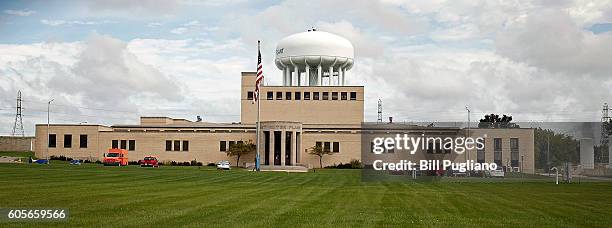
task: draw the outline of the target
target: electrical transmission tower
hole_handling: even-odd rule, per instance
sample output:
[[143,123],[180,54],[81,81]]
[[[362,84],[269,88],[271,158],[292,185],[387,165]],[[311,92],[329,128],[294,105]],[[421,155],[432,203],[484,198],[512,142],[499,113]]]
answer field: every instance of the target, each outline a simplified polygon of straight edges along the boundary
[[14,136],[18,135],[25,136],[24,131],[22,115],[22,104],[21,91],[18,91],[17,97],[17,101],[16,112],[15,121],[12,134]]
[[[612,119],[609,115],[610,107],[609,109],[608,103],[604,103],[602,111],[601,127],[601,131],[600,146],[603,146],[608,144],[609,139],[608,139],[611,126],[610,120]],[[600,157],[600,162],[604,162],[604,157],[609,153],[602,151],[601,150]]]
[[377,123],[382,123],[383,119],[382,121],[382,101],[380,98],[378,101],[378,116]]

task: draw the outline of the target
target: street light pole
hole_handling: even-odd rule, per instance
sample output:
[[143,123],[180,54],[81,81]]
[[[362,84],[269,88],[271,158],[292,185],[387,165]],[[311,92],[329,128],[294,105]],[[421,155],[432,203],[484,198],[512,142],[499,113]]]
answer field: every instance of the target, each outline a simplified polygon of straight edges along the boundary
[[50,128],[50,105],[53,100],[54,102],[54,99],[52,99],[48,101],[47,118],[47,144],[48,144],[46,148],[46,157],[47,161],[49,158],[48,153],[49,155],[49,144],[50,132],[49,134]]
[[[470,118],[471,114],[470,116],[471,111],[467,105],[465,107],[466,111],[467,109],[468,115],[467,132],[467,133],[466,137],[470,137],[470,120],[471,122]],[[466,156],[467,156],[466,162],[468,161],[470,157],[469,156],[469,151],[468,151]]]

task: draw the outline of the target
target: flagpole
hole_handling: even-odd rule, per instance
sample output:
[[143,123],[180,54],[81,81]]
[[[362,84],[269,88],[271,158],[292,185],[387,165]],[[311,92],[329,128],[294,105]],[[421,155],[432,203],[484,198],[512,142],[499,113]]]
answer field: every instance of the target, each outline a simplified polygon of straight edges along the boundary
[[[261,160],[260,151],[260,103],[261,97],[258,95],[260,95],[260,91],[258,89],[257,94],[257,112],[256,131],[256,138],[257,136],[256,142],[256,146],[257,152],[256,157],[257,155],[256,162],[257,162],[256,167],[256,171],[260,171],[260,158]],[[260,53],[260,42],[258,39],[258,53]]]

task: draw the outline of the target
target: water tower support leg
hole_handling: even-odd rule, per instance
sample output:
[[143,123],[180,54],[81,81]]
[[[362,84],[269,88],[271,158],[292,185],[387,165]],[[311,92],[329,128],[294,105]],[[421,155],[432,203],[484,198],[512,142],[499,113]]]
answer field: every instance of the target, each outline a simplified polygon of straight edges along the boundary
[[333,66],[330,66],[329,71],[329,78],[328,82],[330,86],[333,85]]
[[346,85],[345,84],[346,76],[346,70],[344,67],[342,70],[342,86]]
[[305,73],[305,84],[306,86],[310,86],[310,68],[307,64],[306,66]]
[[322,67],[320,64],[318,67],[317,80],[318,86],[322,86]]

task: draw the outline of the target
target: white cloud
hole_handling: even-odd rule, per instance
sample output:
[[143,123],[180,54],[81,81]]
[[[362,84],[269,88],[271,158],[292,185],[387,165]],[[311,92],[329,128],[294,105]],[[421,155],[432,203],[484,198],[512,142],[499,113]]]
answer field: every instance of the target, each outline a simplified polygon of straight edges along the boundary
[[527,17],[525,23],[518,23],[510,26],[499,34],[496,41],[497,52],[514,60],[522,62],[554,72],[565,73],[573,77],[585,74],[590,74],[607,77],[612,70],[612,65],[609,61],[612,57],[612,34],[608,33],[596,34],[586,31],[571,18],[569,14],[559,10],[543,10],[531,14]]
[[187,28],[183,27],[179,27],[174,29],[173,29],[169,32],[176,34],[183,34],[187,32],[188,30]]
[[36,11],[25,9],[23,10],[4,10],[4,13],[11,15],[22,16],[28,16],[32,15],[36,13]]
[[51,26],[73,25],[99,25],[104,24],[117,23],[114,21],[107,20],[99,21],[89,21],[73,20],[69,21],[63,20],[51,20],[43,19],[39,21],[43,24]]
[[162,23],[158,22],[150,22],[152,23],[148,23],[147,26],[153,28],[162,26]]

